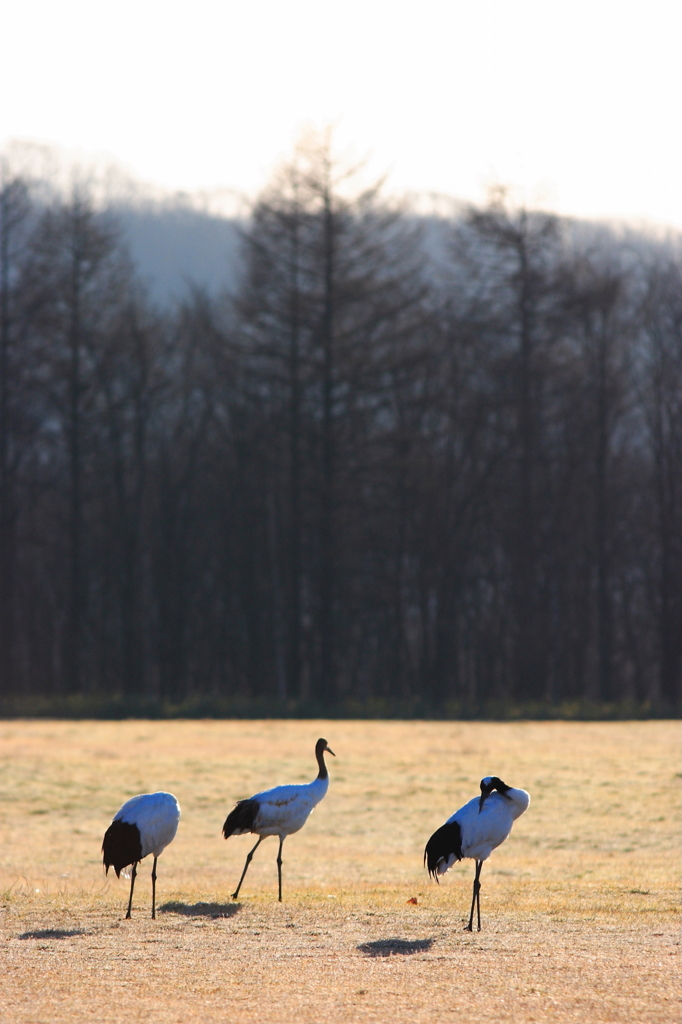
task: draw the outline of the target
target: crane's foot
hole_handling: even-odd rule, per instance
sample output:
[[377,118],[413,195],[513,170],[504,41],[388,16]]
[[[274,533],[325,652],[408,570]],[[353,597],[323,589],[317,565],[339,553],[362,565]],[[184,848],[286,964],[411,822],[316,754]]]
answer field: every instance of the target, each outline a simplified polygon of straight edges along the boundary
[[232,894],[230,898],[233,900],[237,900],[238,898],[238,892],[236,892]]

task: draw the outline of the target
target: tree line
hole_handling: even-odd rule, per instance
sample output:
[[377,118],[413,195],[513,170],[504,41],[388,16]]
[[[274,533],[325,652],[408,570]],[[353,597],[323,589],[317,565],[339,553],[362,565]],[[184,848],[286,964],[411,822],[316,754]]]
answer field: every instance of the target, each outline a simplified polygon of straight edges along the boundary
[[424,218],[383,199],[380,187],[361,188],[321,143],[301,148],[258,198],[243,229],[238,286],[217,298],[194,286],[166,308],[150,301],[110,211],[99,209],[83,186],[56,197],[5,167],[0,190],[0,699],[98,697],[185,707],[193,701],[228,708],[460,712],[494,706],[594,702],[679,708],[682,671],[682,250],[677,238],[658,239],[515,207],[499,192],[486,207]]

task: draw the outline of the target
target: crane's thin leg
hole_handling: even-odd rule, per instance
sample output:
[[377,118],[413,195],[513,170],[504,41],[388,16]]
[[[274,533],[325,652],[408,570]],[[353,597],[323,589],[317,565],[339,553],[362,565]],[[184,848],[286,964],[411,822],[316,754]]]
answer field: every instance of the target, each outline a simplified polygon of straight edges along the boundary
[[256,850],[262,841],[264,837],[261,836],[251,851],[248,853],[243,871],[236,890],[232,895],[231,899],[236,900],[238,897],[240,889],[250,863]]
[[135,862],[132,867],[130,892],[128,908],[126,915],[126,919],[131,919],[131,912],[133,896],[133,891],[136,877],[137,869],[137,862]]
[[156,872],[157,860],[157,856],[154,856],[153,865],[151,876],[152,882],[152,919],[156,919],[155,906],[155,890],[157,874]]
[[473,886],[472,902],[471,906],[469,922],[466,930],[473,931],[473,918],[475,905],[478,907],[478,930],[481,931],[480,916],[480,874],[482,867],[482,861],[476,861],[476,871]]
[[280,903],[282,900],[282,850],[284,839],[284,837],[280,837],[279,849],[278,854],[277,860],[278,870],[278,880],[279,892],[278,899]]
[[481,922],[480,899],[480,873],[482,869],[482,861],[479,861],[478,867],[477,878],[479,879],[478,883],[477,898],[477,919],[478,931],[482,930],[481,929]]

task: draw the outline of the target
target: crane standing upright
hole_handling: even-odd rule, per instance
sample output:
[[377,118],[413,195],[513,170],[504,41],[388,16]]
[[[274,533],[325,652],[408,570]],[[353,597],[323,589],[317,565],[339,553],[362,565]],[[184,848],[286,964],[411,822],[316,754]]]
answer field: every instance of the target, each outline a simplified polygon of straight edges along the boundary
[[316,778],[308,784],[284,785],[256,794],[250,798],[239,801],[227,817],[223,826],[223,834],[226,840],[233,835],[252,833],[259,835],[258,841],[247,855],[245,865],[236,890],[231,897],[236,900],[253,855],[264,838],[273,835],[279,836],[279,849],[277,858],[278,872],[278,900],[282,902],[282,850],[284,839],[302,828],[311,812],[327,793],[329,782],[328,770],[324,758],[325,753],[334,754],[323,737],[316,742],[315,753],[319,770]]
[[174,795],[163,791],[135,796],[122,805],[114,817],[104,836],[102,845],[103,861],[107,873],[112,865],[118,878],[123,869],[132,865],[130,892],[126,919],[131,918],[132,901],[138,863],[148,855],[153,853],[152,884],[152,919],[156,918],[155,907],[156,870],[158,857],[175,837],[180,817],[180,806]]
[[525,812],[530,803],[530,795],[524,790],[510,787],[497,777],[484,777],[480,784],[480,796],[469,801],[453,814],[429,839],[425,847],[424,860],[430,874],[436,881],[456,862],[465,858],[475,859],[476,866],[470,915],[467,929],[472,932],[474,910],[476,906],[478,930],[481,931],[480,902],[480,876],[483,863],[490,855],[509,835],[514,821]]

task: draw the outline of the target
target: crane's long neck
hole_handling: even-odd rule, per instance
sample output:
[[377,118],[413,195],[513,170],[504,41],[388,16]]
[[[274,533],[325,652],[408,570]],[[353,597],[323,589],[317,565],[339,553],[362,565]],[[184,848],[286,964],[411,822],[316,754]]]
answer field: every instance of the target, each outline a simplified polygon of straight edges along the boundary
[[512,802],[513,814],[514,820],[526,811],[530,803],[530,795],[524,790],[516,788],[510,788],[506,795]]
[[328,780],[328,770],[324,758],[324,748],[317,747],[315,752],[319,768],[317,779],[321,780]]

